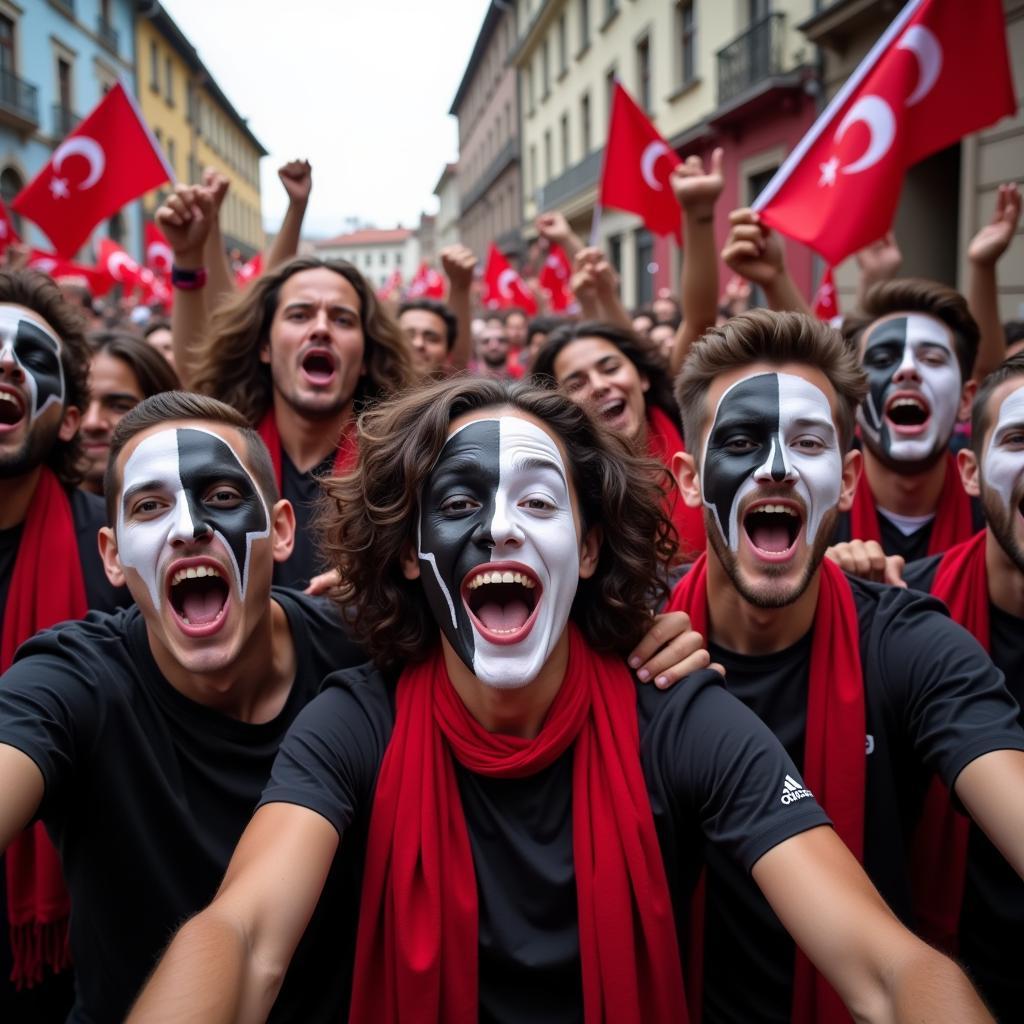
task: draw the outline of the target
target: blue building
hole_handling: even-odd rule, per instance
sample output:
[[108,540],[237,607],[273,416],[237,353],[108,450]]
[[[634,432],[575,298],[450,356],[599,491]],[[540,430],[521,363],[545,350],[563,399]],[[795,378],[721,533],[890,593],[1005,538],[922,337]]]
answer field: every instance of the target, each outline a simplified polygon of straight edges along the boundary
[[[131,0],[0,0],[0,195],[6,205],[40,171],[64,136],[96,105],[108,89],[119,80],[137,96],[134,21],[136,4]],[[105,234],[139,257],[142,243],[142,202],[134,202],[95,230],[89,247]],[[18,232],[28,244],[49,250],[50,242],[36,227],[13,214]],[[85,262],[91,262],[91,256],[82,255]]]

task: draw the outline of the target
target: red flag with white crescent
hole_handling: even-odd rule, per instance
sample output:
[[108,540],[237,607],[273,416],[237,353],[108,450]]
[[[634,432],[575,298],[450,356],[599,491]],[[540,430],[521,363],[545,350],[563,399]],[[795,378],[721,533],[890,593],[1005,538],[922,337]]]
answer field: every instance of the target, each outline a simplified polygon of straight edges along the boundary
[[235,280],[239,288],[245,287],[249,283],[259,277],[263,271],[263,258],[262,253],[257,252],[252,258],[241,266],[235,273]]
[[145,265],[157,274],[166,277],[170,275],[173,263],[173,252],[165,236],[159,227],[153,221],[148,221],[145,225]]
[[573,296],[569,286],[571,275],[571,266],[567,255],[562,247],[551,243],[538,279],[540,286],[547,293],[551,310],[555,312],[562,312],[567,310],[571,304]]
[[113,287],[114,281],[109,275],[99,268],[82,266],[74,263],[56,254],[37,249],[31,249],[26,264],[28,268],[45,273],[58,281],[79,280],[84,283],[94,297],[102,297]]
[[426,262],[422,262],[411,282],[408,292],[408,298],[431,298],[442,300],[446,297],[446,288],[444,279],[440,273]]
[[812,305],[814,314],[820,319],[828,322],[839,316],[838,299],[833,278],[833,269],[829,266],[825,271],[814,297]]
[[538,309],[536,299],[524,281],[492,242],[489,250],[488,259],[483,278],[485,287],[483,298],[484,303],[491,308],[519,308],[531,316],[535,315]]
[[123,285],[126,291],[131,290],[142,283],[141,273],[142,269],[135,259],[119,245],[109,238],[105,238],[100,240],[97,252],[97,268],[105,273],[116,283]]

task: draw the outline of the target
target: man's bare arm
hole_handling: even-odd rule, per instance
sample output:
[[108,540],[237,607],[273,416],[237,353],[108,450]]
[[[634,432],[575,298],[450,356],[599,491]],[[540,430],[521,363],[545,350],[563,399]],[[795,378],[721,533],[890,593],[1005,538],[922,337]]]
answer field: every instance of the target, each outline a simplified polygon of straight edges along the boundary
[[918,939],[899,922],[871,884],[860,865],[831,828],[822,826],[792,837],[766,853],[753,867],[754,879],[793,938],[833,986],[857,1021],[916,1024],[957,1022],[961,1024],[990,1024],[992,1019],[960,968]]
[[44,795],[44,782],[42,774],[35,762],[20,750],[7,744],[0,744],[0,777],[3,781],[0,803],[0,852],[6,849],[14,837],[22,831],[35,814]]
[[219,219],[221,208],[230,186],[230,180],[209,166],[203,171],[202,182],[212,202],[210,214],[210,229],[204,247],[204,258],[208,276],[207,284],[203,291],[208,312],[212,312],[228,297],[234,295],[236,288],[234,278],[228,258]]
[[1024,879],[1024,752],[1016,750],[997,750],[983,755],[970,762],[960,773],[954,785],[955,792],[966,810],[1020,876]]
[[282,166],[277,173],[287,193],[289,201],[283,221],[265,260],[265,271],[274,267],[289,260],[297,254],[301,235],[302,226],[312,187],[312,173],[310,163],[306,160],[293,160]]
[[195,1021],[211,1024],[264,1021],[273,1005],[292,956],[317,903],[339,843],[338,833],[326,819],[304,807],[276,802],[259,808],[240,840],[219,891],[210,906],[186,923],[177,933],[128,1017],[130,1024],[179,1024]]
[[449,281],[448,305],[457,322],[457,333],[455,342],[448,356],[448,363],[453,369],[462,370],[466,368],[471,357],[473,348],[472,329],[472,311],[471,294],[474,272],[477,261],[471,249],[463,245],[446,246],[439,254],[443,269]]

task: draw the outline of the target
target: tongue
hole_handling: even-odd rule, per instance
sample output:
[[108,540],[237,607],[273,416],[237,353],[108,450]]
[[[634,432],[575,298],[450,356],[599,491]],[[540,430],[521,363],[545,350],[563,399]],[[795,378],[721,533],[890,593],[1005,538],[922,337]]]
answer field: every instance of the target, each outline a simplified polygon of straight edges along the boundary
[[476,612],[476,616],[488,629],[497,631],[516,630],[522,628],[529,617],[530,612],[525,602],[518,600],[514,600],[503,605],[493,602],[486,603]]
[[304,367],[306,374],[314,383],[321,384],[329,382],[333,375],[333,370],[326,368],[320,363],[314,363],[310,366]]
[[754,545],[761,550],[771,552],[781,552],[787,550],[790,545],[789,532],[786,526],[782,524],[759,524],[750,531],[750,538]]
[[216,618],[224,604],[223,596],[219,588],[212,587],[201,590],[197,588],[184,595],[182,605],[184,614],[192,625],[209,623]]

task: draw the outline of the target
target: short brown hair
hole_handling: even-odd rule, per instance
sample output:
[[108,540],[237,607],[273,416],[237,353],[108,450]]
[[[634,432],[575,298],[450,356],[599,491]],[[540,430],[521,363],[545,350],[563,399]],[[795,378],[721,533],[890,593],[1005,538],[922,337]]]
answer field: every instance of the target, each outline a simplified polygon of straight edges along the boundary
[[132,370],[144,397],[179,388],[179,382],[173,367],[153,347],[127,331],[113,330],[90,331],[87,338],[93,355],[104,353],[122,361]]
[[206,421],[230,426],[239,431],[246,443],[249,467],[269,508],[279,500],[279,489],[270,455],[260,436],[237,410],[226,404],[210,397],[183,391],[165,391],[146,398],[127,413],[117,424],[112,435],[109,458],[104,478],[104,491],[108,524],[113,526],[117,518],[117,506],[121,481],[116,465],[119,454],[132,438],[149,429],[172,421],[187,420]]
[[632,455],[623,441],[603,430],[562,393],[515,382],[460,376],[422,386],[368,411],[359,420],[359,464],[350,474],[326,481],[321,513],[322,547],[343,581],[337,594],[356,640],[382,666],[423,658],[436,641],[438,629],[417,581],[404,578],[401,560],[415,540],[420,491],[448,437],[450,422],[472,410],[507,407],[530,414],[549,426],[566,450],[585,528],[599,524],[604,534],[597,571],[591,579],[581,580],[571,614],[593,648],[624,653],[633,646],[650,623],[650,604],[667,593],[662,570],[675,551],[675,530],[663,514],[656,464]]
[[384,397],[412,384],[415,378],[409,347],[397,324],[377,300],[374,291],[356,267],[345,260],[327,260],[306,256],[295,258],[265,273],[215,311],[211,318],[209,336],[201,341],[194,357],[191,385],[196,392],[218,398],[239,410],[254,425],[260,421],[272,403],[272,384],[269,366],[259,360],[260,349],[266,343],[284,282],[296,274],[309,269],[327,268],[346,279],[359,296],[361,324],[364,336],[366,373],[357,385],[356,400],[358,404]]
[[1006,360],[983,380],[974,398],[971,413],[971,447],[975,455],[980,459],[983,453],[984,437],[992,422],[990,403],[993,393],[1006,382],[1017,377],[1024,377],[1024,353],[1019,353]]
[[838,398],[837,425],[840,441],[844,449],[852,443],[857,408],[867,393],[867,379],[853,351],[834,328],[816,318],[804,314],[757,309],[731,318],[720,326],[709,329],[693,346],[677,379],[675,395],[682,414],[686,447],[692,453],[697,453],[708,412],[705,400],[712,381],[725,372],[758,362],[773,364],[798,363],[820,370],[829,380]]
[[934,281],[912,278],[900,278],[877,283],[868,290],[864,300],[862,313],[845,319],[843,325],[843,334],[856,350],[864,333],[876,320],[888,315],[903,312],[929,315],[943,322],[953,334],[955,351],[964,384],[971,378],[980,340],[980,329],[970,312],[965,298],[954,289]]
[[[48,275],[34,269],[0,270],[0,304],[18,304],[31,310],[47,322],[62,342],[60,359],[65,381],[65,408],[73,406],[84,412],[88,402],[88,375],[90,352],[85,336],[85,321],[81,312],[65,299],[60,289]],[[57,476],[63,486],[68,489],[76,487],[82,481],[80,436],[77,432],[70,441],[56,440],[46,459],[46,464]]]

